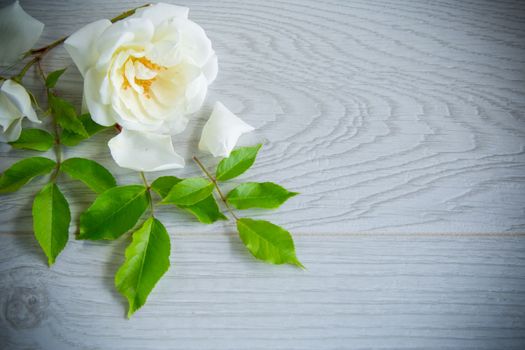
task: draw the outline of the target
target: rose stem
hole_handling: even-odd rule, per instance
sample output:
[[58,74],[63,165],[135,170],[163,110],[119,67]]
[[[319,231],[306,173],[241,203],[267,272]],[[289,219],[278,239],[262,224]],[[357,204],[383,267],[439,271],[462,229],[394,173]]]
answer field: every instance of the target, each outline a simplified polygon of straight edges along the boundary
[[152,200],[151,191],[151,187],[148,182],[143,171],[140,171],[139,173],[142,180],[147,190],[147,193],[150,205],[151,214],[153,217],[154,213],[154,205]]
[[[56,179],[59,173],[61,162],[62,154],[61,149],[61,145],[59,127],[55,117],[52,113],[51,115],[55,139],[54,145],[56,161],[56,165],[55,170],[51,178],[51,182],[55,182]],[[45,85],[46,79],[45,75],[39,60],[37,63],[37,71],[39,75],[42,79]],[[49,88],[46,87],[46,90],[48,98],[51,93]]]
[[215,187],[217,192],[219,195],[222,201],[225,205],[227,209],[233,217],[237,220],[239,220],[239,219],[236,215],[233,210],[228,203],[218,184],[217,180],[213,177],[196,156],[193,156],[193,159],[200,168],[210,180],[211,180]]
[[146,4],[145,4],[129,10],[115,17],[110,20],[113,24],[114,23],[121,20],[126,18],[134,14],[136,10],[146,7],[150,6],[152,4],[148,3]]

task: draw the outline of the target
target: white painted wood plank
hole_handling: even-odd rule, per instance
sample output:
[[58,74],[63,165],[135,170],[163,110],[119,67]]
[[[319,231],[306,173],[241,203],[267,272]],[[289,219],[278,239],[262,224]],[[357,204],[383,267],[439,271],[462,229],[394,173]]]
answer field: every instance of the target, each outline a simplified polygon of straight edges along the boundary
[[[502,233],[525,231],[525,156],[524,152],[525,62],[525,6],[518,2],[448,1],[424,3],[413,1],[264,1],[181,2],[191,8],[191,17],[207,30],[219,55],[220,71],[203,111],[197,115],[175,146],[188,160],[194,152],[200,130],[214,100],[220,100],[259,130],[242,142],[266,141],[260,159],[243,180],[273,180],[301,193],[277,212],[249,212],[284,225],[295,234],[299,256],[309,269],[305,273],[290,267],[272,267],[252,261],[227,223],[205,226],[194,223],[186,215],[162,209],[158,216],[165,222],[174,244],[171,269],[152,294],[147,306],[127,322],[124,301],[113,288],[113,276],[123,257],[126,240],[106,244],[71,241],[53,268],[48,269],[31,233],[31,196],[45,180],[33,183],[16,194],[0,197],[0,349],[306,349],[387,348],[522,349],[525,345],[525,238]],[[32,1],[21,1],[29,13],[46,23],[42,45],[99,17],[109,17],[142,3],[135,1]],[[87,156],[113,169],[122,184],[138,182],[136,173],[115,168],[103,143],[113,135],[107,133],[69,152],[65,156]],[[73,207],[74,219],[95,197],[81,185],[62,177],[59,181]],[[80,104],[82,80],[73,66],[66,73],[58,91]],[[72,65],[62,48],[43,62],[47,70]],[[0,169],[28,154],[0,145]],[[195,175],[200,172],[191,165],[176,175]],[[376,231],[414,235],[349,234]],[[496,236],[470,235],[474,232],[494,232]],[[458,235],[427,235],[449,231]],[[216,161],[203,157],[208,165]]]
[[[265,140],[266,144],[254,169],[243,180],[274,180],[302,193],[272,217],[298,232],[390,231],[395,232],[522,232],[525,228],[525,156],[524,152],[525,62],[525,7],[520,3],[461,2],[445,1],[424,4],[409,1],[380,3],[351,1],[307,2],[220,2],[197,1],[185,4],[191,7],[191,16],[205,28],[212,39],[220,60],[219,78],[212,86],[204,111],[196,115],[186,133],[176,139],[176,148],[191,162],[186,169],[176,174],[198,174],[190,159],[195,152],[201,127],[215,100],[220,100],[258,129],[256,135],[243,141]],[[25,1],[24,5],[30,13],[47,24],[42,43],[46,43],[99,17],[109,17],[140,3],[136,1],[77,1],[65,3],[58,1]],[[96,144],[112,136],[107,134],[71,153],[101,160],[119,174],[122,183],[137,182],[137,174],[114,167],[104,144]],[[60,92],[80,103],[82,80],[73,66],[66,74]],[[61,48],[45,61],[47,69],[73,65]],[[2,169],[24,155],[4,145],[0,149]],[[0,215],[7,218],[16,216],[18,208],[27,216],[30,210],[2,204]],[[21,191],[1,203],[24,202],[31,191]],[[27,230],[28,226],[7,224],[5,230]],[[182,221],[185,230],[195,229],[193,224]],[[77,198],[85,207],[92,198]],[[205,159],[211,166],[215,160]]]
[[217,234],[175,234],[171,235],[174,248],[171,259],[173,266],[151,294],[148,304],[129,320],[125,320],[126,302],[113,288],[112,276],[123,259],[125,240],[107,244],[73,241],[53,268],[48,269],[36,243],[27,235],[2,235],[0,250],[0,294],[3,313],[0,321],[5,349],[345,349],[385,348],[394,349],[522,349],[525,342],[525,254],[524,237],[387,235],[299,235],[296,239],[299,252],[308,269],[304,272],[289,266],[270,266],[255,262],[246,252],[235,235]]

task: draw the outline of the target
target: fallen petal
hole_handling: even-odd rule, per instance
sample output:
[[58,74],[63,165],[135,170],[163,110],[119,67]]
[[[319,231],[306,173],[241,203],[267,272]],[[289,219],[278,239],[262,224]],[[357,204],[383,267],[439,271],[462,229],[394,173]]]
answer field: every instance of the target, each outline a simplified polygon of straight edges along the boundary
[[254,128],[243,121],[226,108],[222,103],[216,102],[212,113],[209,119],[204,126],[199,144],[199,149],[203,151],[207,151],[216,157],[228,157],[235,146],[240,136],[243,134],[254,130]]

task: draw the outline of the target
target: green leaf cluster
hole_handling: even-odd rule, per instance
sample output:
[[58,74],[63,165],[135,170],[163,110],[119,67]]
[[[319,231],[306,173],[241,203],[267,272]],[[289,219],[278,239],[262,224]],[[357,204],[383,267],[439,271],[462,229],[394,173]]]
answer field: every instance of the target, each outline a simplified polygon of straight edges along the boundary
[[91,118],[90,114],[83,114],[77,117],[86,133],[78,133],[74,131],[66,129],[63,130],[61,136],[61,143],[67,146],[71,147],[76,146],[81,142],[101,131],[108,129],[108,127],[100,125],[94,122]]
[[0,177],[0,194],[16,191],[35,178],[52,173],[48,181],[35,196],[32,209],[34,234],[47,258],[49,265],[52,265],[67,243],[71,218],[68,202],[56,182],[60,173],[64,173],[73,179],[81,181],[95,192],[101,193],[116,186],[116,181],[109,171],[101,165],[91,160],[80,158],[71,158],[64,161],[61,160],[60,144],[76,144],[104,128],[93,122],[88,114],[78,117],[74,106],[66,100],[57,96],[51,89],[55,87],[60,77],[64,73],[65,69],[50,73],[45,79],[49,108],[54,127],[52,131],[54,135],[43,129],[29,128],[23,129],[18,140],[9,143],[13,148],[40,151],[47,151],[55,146],[57,159],[53,160],[45,157],[31,157],[20,160],[4,171]]
[[234,220],[241,241],[255,258],[271,264],[290,264],[303,268],[297,256],[292,236],[287,230],[271,222],[249,218],[239,218],[233,210],[260,209],[276,209],[298,193],[271,182],[249,182],[239,183],[224,196],[220,186],[225,182],[236,178],[243,174],[254,164],[261,145],[239,148],[218,163],[214,176],[210,174],[199,161],[195,159],[207,177],[180,178],[173,176],[163,176],[156,179],[150,185],[142,173],[143,184],[118,185],[112,174],[100,164],[92,160],[81,158],[61,159],[61,145],[72,147],[107,128],[95,123],[88,114],[78,115],[72,103],[57,95],[54,90],[65,69],[43,76],[53,128],[51,132],[41,129],[24,129],[18,140],[10,143],[13,148],[45,152],[55,147],[56,161],[45,157],[31,157],[20,160],[4,171],[0,177],[0,194],[14,192],[37,177],[49,175],[49,179],[35,195],[32,208],[33,226],[35,237],[46,256],[49,265],[53,265],[68,243],[71,221],[71,213],[68,201],[57,184],[60,174],[80,182],[97,194],[96,200],[80,215],[77,239],[90,240],[115,240],[130,232],[131,241],[126,249],[124,261],[115,275],[115,288],[129,301],[128,318],[143,306],[156,284],[169,268],[171,244],[167,230],[155,215],[155,205],[162,205],[181,210],[202,223],[209,224],[222,220],[228,220],[219,206],[218,198]]
[[60,127],[64,130],[66,130],[71,133],[77,134],[82,137],[86,138],[90,137],[83,124],[78,117],[75,108],[72,103],[52,93],[48,93],[48,102],[53,116]]
[[[265,220],[256,220],[248,218],[241,218],[236,220],[237,229],[242,242],[254,257],[268,263],[275,264],[291,264],[304,268],[296,256],[294,244],[291,234],[283,228]],[[271,182],[246,182],[238,185],[227,194],[225,201],[227,205],[240,210],[255,208],[270,209],[278,208],[290,198],[298,194],[297,192],[291,192],[279,185]],[[218,164],[215,177],[217,181],[226,181],[237,177],[247,171],[254,163],[261,145],[250,147],[243,147],[233,151],[229,157],[224,159]]]
[[[142,307],[155,286],[170,266],[170,237],[165,227],[155,216],[155,205],[159,204],[179,209],[191,215],[201,223],[211,224],[220,220],[228,220],[219,206],[217,198],[221,200],[225,209],[231,214],[242,242],[254,257],[270,264],[289,264],[304,268],[296,254],[293,238],[287,230],[271,222],[249,218],[239,218],[233,210],[260,209],[276,209],[298,193],[271,182],[249,182],[239,183],[224,196],[220,187],[223,182],[237,178],[244,173],[254,164],[261,145],[239,148],[218,164],[214,176],[195,158],[207,177],[180,178],[173,176],[158,177],[150,185],[142,172],[143,184],[118,185],[112,174],[100,164],[92,160],[81,158],[62,159],[62,145],[73,147],[108,127],[99,125],[92,120],[89,114],[78,114],[74,105],[55,91],[56,86],[66,69],[57,70],[46,75],[40,65],[40,60],[45,53],[61,43],[63,38],[39,50],[31,50],[24,58],[32,57],[13,78],[20,82],[30,67],[35,65],[46,90],[48,109],[44,112],[51,117],[52,130],[33,128],[24,129],[17,140],[9,143],[13,148],[44,152],[54,148],[55,159],[34,156],[23,159],[13,164],[0,175],[0,194],[10,193],[18,190],[38,177],[48,176],[48,181],[39,189],[34,198],[32,208],[34,235],[46,257],[49,265],[54,263],[67,244],[71,227],[71,210],[67,199],[62,192],[58,183],[63,175],[80,182],[97,194],[96,200],[80,215],[77,239],[94,240],[115,240],[130,232],[131,241],[126,249],[124,261],[115,275],[115,287],[129,302],[128,317]],[[132,9],[112,19],[112,23],[128,17],[137,9]],[[40,106],[34,95],[28,92],[33,103]]]
[[[215,199],[211,192],[213,191],[213,184],[203,179],[182,179],[172,176],[165,176],[157,178],[150,187],[163,199],[161,203],[174,204],[179,208],[193,215],[200,222],[206,224],[211,224],[220,220],[227,220],[227,217],[221,212]],[[177,202],[185,201],[187,203],[188,199],[193,204],[179,204]],[[185,192],[192,192],[192,195],[180,195]],[[184,186],[174,187],[183,182]],[[205,197],[203,193],[209,193]]]
[[[100,240],[112,240],[120,237],[127,232],[131,232],[132,241],[126,250],[124,263],[119,269],[115,277],[115,286],[128,300],[128,318],[142,306],[157,282],[169,267],[169,236],[161,222],[154,215],[154,200],[151,193],[156,193],[159,198],[157,204],[174,206],[192,215],[201,223],[210,224],[227,218],[221,211],[213,193],[214,188],[228,210],[256,208],[275,209],[297,194],[271,182],[248,182],[237,185],[225,197],[219,187],[219,183],[238,177],[248,170],[254,163],[261,145],[252,147],[239,148],[218,164],[214,177],[205,171],[208,177],[181,178],[173,176],[163,176],[156,179],[149,185],[144,177],[144,185],[130,185],[114,187],[113,183],[105,182],[100,178],[101,184],[106,184],[111,187],[100,193],[93,203],[80,217],[79,239]],[[239,218],[232,212],[242,242],[254,257],[270,264],[290,264],[303,267],[296,255],[294,244],[291,234],[283,228],[268,221],[245,218]],[[72,173],[65,170],[72,177],[90,173],[91,166],[84,164],[85,169],[78,173]],[[100,186],[92,185],[93,190],[97,190]],[[74,164],[77,160],[67,160]]]
[[30,157],[15,163],[0,176],[0,193],[7,193],[16,191],[35,178],[54,172],[49,182],[37,193],[33,203],[33,225],[35,236],[48,259],[49,265],[53,264],[67,242],[70,222],[70,214],[69,205],[55,181],[60,172],[68,174],[71,178],[82,181],[95,192],[101,192],[112,187],[116,186],[116,181],[109,171],[101,165],[91,160],[80,158],[70,158],[61,163],[44,157]]

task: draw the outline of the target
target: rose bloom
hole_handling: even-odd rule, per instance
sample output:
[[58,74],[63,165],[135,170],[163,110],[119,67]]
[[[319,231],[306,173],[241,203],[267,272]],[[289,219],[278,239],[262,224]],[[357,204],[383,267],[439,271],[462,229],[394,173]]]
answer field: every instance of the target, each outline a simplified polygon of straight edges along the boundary
[[22,129],[22,121],[26,116],[31,122],[38,123],[42,123],[37,117],[36,113],[32,106],[30,96],[24,87],[13,80],[9,79],[4,82],[0,88],[0,125],[1,129],[0,134],[0,141],[5,142],[10,142],[15,141],[20,137]]
[[94,121],[102,125],[108,126],[118,123],[122,128],[121,133],[109,141],[110,152],[119,166],[141,171],[154,171],[184,167],[184,159],[174,152],[170,135],[182,132],[186,127],[188,115],[201,109],[208,87],[216,77],[218,68],[216,55],[210,41],[201,27],[188,19],[188,8],[160,3],[137,10],[133,16],[114,23],[106,19],[97,21],[87,25],[69,37],[65,43],[65,47],[84,78],[84,102]]

